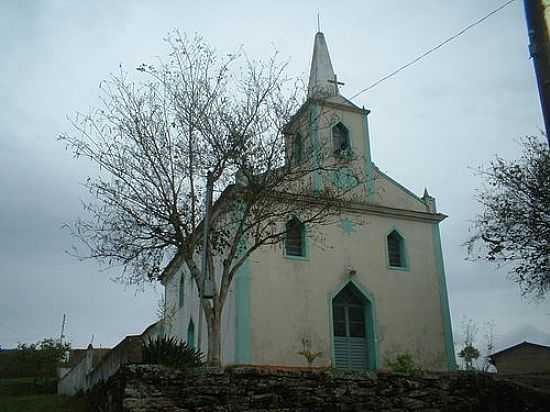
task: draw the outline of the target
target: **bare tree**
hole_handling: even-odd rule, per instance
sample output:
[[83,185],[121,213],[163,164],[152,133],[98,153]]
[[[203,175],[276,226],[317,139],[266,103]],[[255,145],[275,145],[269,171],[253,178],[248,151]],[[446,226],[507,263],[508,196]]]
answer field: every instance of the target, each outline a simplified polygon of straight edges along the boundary
[[[277,55],[267,61],[250,61],[242,52],[220,56],[199,37],[189,39],[175,32],[167,38],[171,51],[169,60],[155,65],[142,65],[136,70],[146,79],[136,84],[124,70],[102,83],[102,106],[88,115],[77,115],[73,120],[75,131],[59,136],[77,156],[90,159],[99,166],[99,174],[85,182],[94,200],[85,205],[88,217],[70,225],[73,234],[87,246],[87,253],[78,252],[80,257],[97,259],[108,265],[122,265],[121,280],[134,284],[171,274],[181,266],[186,266],[201,294],[205,277],[217,281],[214,299],[202,301],[208,332],[208,364],[220,364],[220,320],[230,285],[237,271],[250,254],[260,247],[279,243],[284,239],[288,217],[295,216],[311,229],[331,223],[339,216],[345,203],[354,199],[365,180],[360,167],[352,167],[348,161],[345,174],[339,175],[347,184],[327,185],[321,190],[315,190],[312,176],[341,171],[342,162],[327,148],[314,142],[319,129],[332,120],[321,114],[323,121],[308,116],[308,104],[300,105],[303,93],[298,81],[285,75],[286,64],[279,62]],[[208,263],[206,273],[201,267],[200,253],[202,248],[206,188],[207,182],[213,186],[214,200],[208,219]],[[294,147],[299,136],[303,149]]]
[[471,318],[469,321],[463,320],[462,324],[464,339],[463,347],[460,351],[458,356],[464,360],[463,368],[466,370],[475,370],[476,362],[480,355],[479,349],[475,346],[475,342],[476,338],[479,328]]
[[164,294],[157,300],[156,315],[158,320],[162,322],[163,327],[166,330],[167,325],[170,325],[173,321],[176,315],[177,309],[175,304],[168,302],[166,298],[166,294]]
[[[490,357],[493,353],[495,349],[495,321],[484,322],[480,328],[474,320],[462,318],[462,332],[463,340],[458,356],[463,359],[462,369],[467,370],[476,370],[484,372],[490,372],[495,370]],[[481,343],[476,339],[480,330],[483,333]]]
[[484,340],[484,344],[485,354],[483,357],[483,361],[480,369],[484,372],[494,371],[494,366],[491,360],[491,356],[495,350],[495,329],[496,325],[494,321],[485,322],[483,326],[484,330],[484,334],[483,336]]
[[529,294],[541,298],[550,288],[550,151],[545,143],[534,137],[527,137],[522,142],[523,152],[518,160],[510,161],[498,157],[486,168],[480,170],[480,174],[486,181],[487,185],[480,193],[478,199],[483,211],[474,219],[473,226],[474,234],[466,243],[471,257],[501,264],[510,264],[512,269],[510,273],[513,280],[519,284],[524,294]]

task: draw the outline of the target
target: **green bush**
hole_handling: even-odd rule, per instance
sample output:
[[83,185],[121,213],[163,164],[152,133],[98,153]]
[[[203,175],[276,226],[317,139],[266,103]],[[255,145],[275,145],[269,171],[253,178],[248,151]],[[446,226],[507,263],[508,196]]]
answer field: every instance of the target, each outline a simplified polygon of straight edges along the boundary
[[419,367],[416,364],[411,354],[406,352],[397,355],[395,360],[386,360],[386,366],[392,370],[393,372],[410,374],[415,373],[420,371]]
[[22,343],[18,344],[17,348],[13,350],[0,352],[0,378],[17,378],[28,377],[39,378],[47,381],[51,378],[57,378],[56,370],[57,366],[61,366],[70,350],[70,344],[51,338],[47,338],[35,343],[28,344]]
[[186,343],[174,337],[161,336],[154,339],[148,339],[143,345],[143,362],[149,364],[158,364],[181,369],[196,367],[203,365],[203,354],[199,351],[191,347]]

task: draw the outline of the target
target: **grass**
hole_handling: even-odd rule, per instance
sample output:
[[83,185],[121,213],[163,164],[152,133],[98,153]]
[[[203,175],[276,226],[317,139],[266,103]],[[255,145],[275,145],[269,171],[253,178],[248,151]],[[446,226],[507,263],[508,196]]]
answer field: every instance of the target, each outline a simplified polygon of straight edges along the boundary
[[0,399],[7,397],[43,394],[56,393],[56,382],[55,378],[41,378],[25,377],[23,378],[18,378],[0,379]]
[[0,412],[88,412],[89,410],[84,399],[79,399],[55,394],[56,387],[55,383],[55,379],[39,379],[30,377],[28,378],[20,378],[0,379]]
[[4,397],[0,398],[0,412],[89,412],[86,403],[83,399],[74,398],[53,394],[43,394],[41,395],[30,395],[11,397]]

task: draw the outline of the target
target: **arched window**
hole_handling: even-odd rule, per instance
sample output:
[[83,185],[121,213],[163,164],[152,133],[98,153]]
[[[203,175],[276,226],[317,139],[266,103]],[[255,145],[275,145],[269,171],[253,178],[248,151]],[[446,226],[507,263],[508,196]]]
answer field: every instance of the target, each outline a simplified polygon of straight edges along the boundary
[[286,228],[285,250],[287,256],[293,256],[304,257],[306,256],[305,239],[305,228],[303,224],[298,219],[294,217],[287,223]]
[[192,318],[191,320],[190,318],[189,323],[187,330],[187,345],[192,348],[195,349],[195,329],[194,324]]
[[351,146],[350,144],[349,131],[340,121],[339,123],[332,127],[332,137],[333,143],[334,153],[338,155],[343,155],[350,150]]
[[179,289],[178,293],[179,301],[179,308],[183,307],[184,303],[184,295],[185,283],[185,279],[184,274],[181,274],[179,284]]
[[300,133],[296,133],[294,137],[292,155],[292,164],[296,165],[301,163],[303,160],[303,139]]
[[388,263],[390,267],[399,268],[406,268],[407,266],[404,241],[403,237],[394,229],[387,237],[387,249]]

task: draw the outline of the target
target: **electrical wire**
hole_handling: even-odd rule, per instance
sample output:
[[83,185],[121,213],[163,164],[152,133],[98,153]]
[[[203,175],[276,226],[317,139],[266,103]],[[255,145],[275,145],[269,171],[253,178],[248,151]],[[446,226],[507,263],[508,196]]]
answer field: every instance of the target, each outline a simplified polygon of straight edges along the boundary
[[401,66],[392,72],[384,76],[365,88],[350,97],[350,100],[353,99],[376,86],[386,80],[394,76],[405,69],[419,61],[430,54],[459,37],[469,30],[486,20],[517,0],[509,0],[489,13],[470,24],[455,34],[420,55],[409,62]]

